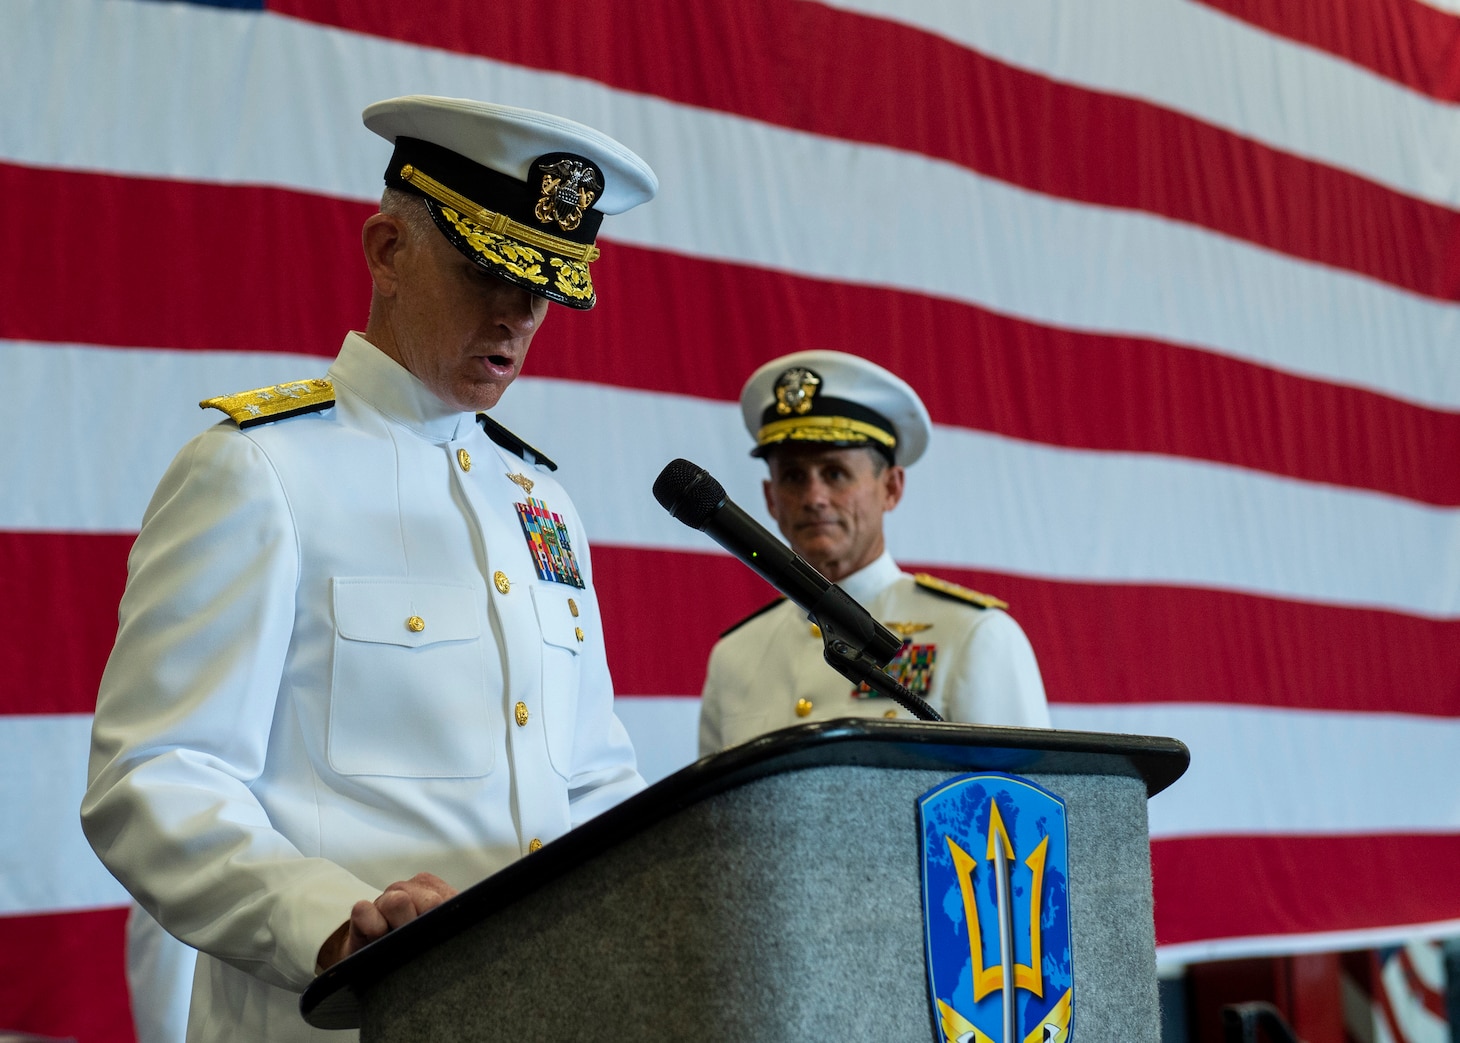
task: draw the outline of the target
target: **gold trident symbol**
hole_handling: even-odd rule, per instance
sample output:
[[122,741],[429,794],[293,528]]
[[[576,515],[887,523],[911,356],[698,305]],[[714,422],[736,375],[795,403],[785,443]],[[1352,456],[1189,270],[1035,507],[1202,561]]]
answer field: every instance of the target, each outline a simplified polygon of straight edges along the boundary
[[[1004,1043],[1018,1041],[1015,1019],[1014,993],[1020,988],[1042,998],[1040,907],[1043,874],[1047,857],[1049,838],[1045,837],[1024,862],[1032,872],[1029,906],[1030,965],[1015,964],[1013,909],[1010,887],[1010,871],[1014,858],[1013,847],[995,801],[990,799],[987,859],[992,865],[996,885],[1000,958],[998,963],[985,966],[983,960],[982,935],[972,876],[977,861],[945,835],[959,882],[969,929],[969,939],[973,973],[973,998],[976,1003],[995,990],[1003,992]],[[1014,989],[1004,987],[1012,976]]]

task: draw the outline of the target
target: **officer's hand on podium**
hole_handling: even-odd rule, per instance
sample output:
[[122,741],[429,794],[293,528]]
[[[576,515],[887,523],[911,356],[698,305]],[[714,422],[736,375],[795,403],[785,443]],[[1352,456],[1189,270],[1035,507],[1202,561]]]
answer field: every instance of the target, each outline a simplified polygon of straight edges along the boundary
[[328,938],[319,951],[316,972],[322,972],[367,944],[453,897],[457,892],[437,876],[423,872],[406,881],[398,881],[388,886],[374,902],[362,900],[354,905],[349,919]]

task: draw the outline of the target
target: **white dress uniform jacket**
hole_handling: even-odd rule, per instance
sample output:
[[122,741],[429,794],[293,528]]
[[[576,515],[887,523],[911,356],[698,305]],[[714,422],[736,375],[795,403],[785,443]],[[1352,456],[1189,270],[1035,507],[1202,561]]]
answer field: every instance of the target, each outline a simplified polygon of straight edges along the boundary
[[182,1043],[185,1039],[197,953],[167,933],[134,899],[129,908],[126,926],[126,973],[137,1043]]
[[[628,738],[616,717],[582,522],[552,474],[493,444],[473,414],[450,410],[410,373],[353,333],[328,373],[337,397],[332,408],[241,430],[230,420],[208,429],[180,451],[153,497],[131,556],[118,636],[99,694],[83,819],[86,835],[105,864],[169,931],[201,950],[188,1039],[259,1041],[351,1038],[311,1029],[299,1015],[298,994],[314,977],[318,950],[357,902],[423,870],[463,889],[643,788]],[[531,497],[562,517],[586,588],[540,580],[516,508],[529,494],[508,475],[531,481]]]
[[[1051,727],[1044,689],[1032,647],[1019,625],[1002,609],[982,607],[924,589],[885,552],[878,560],[837,584],[886,626],[908,633],[905,639],[927,656],[931,645],[931,672],[923,698],[946,720],[967,723]],[[702,696],[699,739],[700,755],[709,755],[782,727],[843,717],[912,717],[886,696],[856,697],[853,684],[825,663],[822,639],[796,604],[784,600],[746,620],[723,636],[712,649]]]

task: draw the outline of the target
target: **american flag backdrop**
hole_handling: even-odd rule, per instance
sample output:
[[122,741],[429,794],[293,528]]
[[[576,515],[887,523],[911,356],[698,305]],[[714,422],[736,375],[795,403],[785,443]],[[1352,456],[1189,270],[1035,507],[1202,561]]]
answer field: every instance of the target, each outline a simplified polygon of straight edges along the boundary
[[1406,944],[1368,951],[1343,954],[1339,980],[1344,1026],[1342,1043],[1452,1043],[1452,1034],[1447,1008],[1446,954],[1437,942],[1414,939]]
[[1434,943],[1415,941],[1400,947],[1385,948],[1374,953],[1377,986],[1373,996],[1375,1043],[1451,1043],[1451,1034],[1445,1003],[1445,968],[1442,954]]
[[0,980],[0,1026],[99,1041],[129,1039],[122,966],[123,894],[90,853],[77,824],[94,693],[113,636],[127,553],[152,488],[180,444],[219,416],[198,410],[200,398],[321,374],[349,328],[363,328],[369,295],[358,232],[378,196],[389,147],[360,125],[364,105],[393,95],[433,92],[551,110],[608,131],[650,161],[664,186],[657,201],[605,223],[594,312],[554,311],[496,417],[557,461],[587,525],[620,707],[651,778],[693,760],[697,694],[713,637],[774,592],[652,501],[652,479],[675,456],[703,465],[761,520],[759,477],[734,400],[753,367],[788,350],[837,347],[883,363],[920,389],[938,428],[888,531],[898,561],[1005,598],[1038,652],[1057,727],[1177,736],[1193,750],[1189,775],[1150,804],[1159,956],[1166,965],[1225,956],[1358,948],[1460,931],[1460,165],[1460,19],[1450,0],[535,0],[295,0],[226,4],[124,0],[0,0]]

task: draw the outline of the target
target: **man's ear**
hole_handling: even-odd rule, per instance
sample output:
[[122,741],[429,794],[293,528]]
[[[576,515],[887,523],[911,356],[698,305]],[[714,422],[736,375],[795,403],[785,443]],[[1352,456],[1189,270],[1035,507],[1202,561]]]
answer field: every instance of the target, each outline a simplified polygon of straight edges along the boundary
[[772,519],[779,522],[776,505],[772,495],[772,484],[770,479],[764,479],[762,485],[763,493],[767,510]]
[[884,511],[889,511],[896,507],[902,498],[905,487],[905,469],[898,465],[889,465],[884,471],[882,477],[884,496]]
[[365,222],[362,231],[362,244],[366,262],[376,293],[385,297],[395,296],[399,278],[397,267],[400,253],[406,241],[407,230],[402,220],[389,214],[377,213]]

